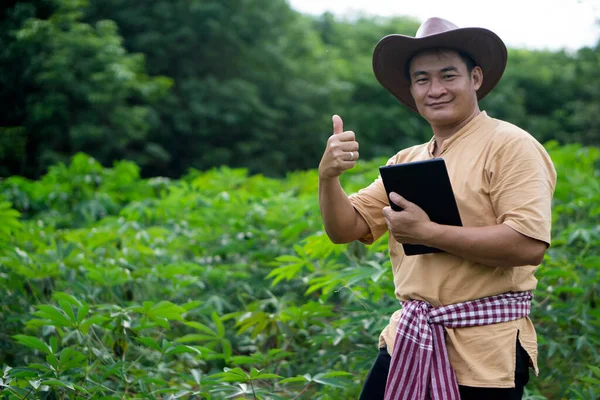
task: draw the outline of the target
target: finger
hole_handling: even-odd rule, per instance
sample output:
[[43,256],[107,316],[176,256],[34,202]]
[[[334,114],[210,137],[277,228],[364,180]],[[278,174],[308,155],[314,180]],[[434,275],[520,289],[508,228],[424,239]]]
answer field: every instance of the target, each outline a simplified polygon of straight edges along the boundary
[[344,156],[344,160],[349,161],[356,161],[359,157],[359,153],[356,151],[348,151],[350,152],[346,152]]
[[389,197],[392,202],[397,205],[403,209],[405,209],[409,206],[413,204],[398,194],[394,192],[391,192]]
[[345,131],[345,132],[337,134],[334,134],[337,139],[341,142],[346,142],[355,141],[355,133],[352,131]]
[[343,131],[343,122],[340,116],[336,115],[333,115],[332,119],[333,123],[333,133],[336,134],[341,134]]
[[359,150],[359,146],[358,142],[354,141],[347,141],[349,142],[343,141],[345,142],[340,142],[339,148],[344,151],[348,152],[351,151],[356,152]]
[[[328,139],[328,146],[334,148],[338,148],[344,150],[346,149],[346,147],[341,147],[345,144],[355,142],[354,137],[354,132],[348,131],[343,133],[335,134],[331,135]],[[352,146],[347,148],[348,149],[352,148]],[[358,147],[355,148],[358,149]],[[349,150],[347,151],[353,151]]]
[[354,161],[341,161],[339,165],[344,171],[352,168],[356,165],[356,162]]
[[388,220],[390,219],[391,213],[395,212],[390,208],[392,207],[388,206],[387,206],[382,209],[382,214],[383,214],[385,219]]

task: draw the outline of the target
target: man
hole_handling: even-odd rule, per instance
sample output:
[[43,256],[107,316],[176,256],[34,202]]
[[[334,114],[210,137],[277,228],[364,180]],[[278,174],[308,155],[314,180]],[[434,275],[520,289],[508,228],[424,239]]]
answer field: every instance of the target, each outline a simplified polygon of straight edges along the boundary
[[[359,146],[354,132],[344,131],[342,118],[333,116],[333,134],[329,139],[319,167],[319,202],[326,231],[333,242],[344,243],[356,240],[369,244],[389,230],[389,250],[392,263],[396,296],[402,304],[380,336],[380,351],[363,387],[362,399],[387,399],[521,399],[531,365],[537,375],[537,342],[534,328],[528,317],[532,292],[537,282],[534,273],[550,243],[551,201],[556,181],[556,172],[546,151],[531,135],[515,126],[490,117],[479,109],[478,101],[493,89],[502,76],[507,60],[506,47],[498,36],[482,28],[458,28],[449,21],[433,17],[423,23],[414,38],[401,35],[386,36],[375,47],[373,59],[374,72],[379,82],[404,104],[427,120],[433,130],[433,138],[427,143],[402,150],[388,161],[388,165],[441,157],[446,164],[463,224],[459,227],[439,225],[430,221],[426,212],[393,192],[388,199],[381,178],[355,194],[347,197],[339,182],[338,176],[354,166],[359,156]],[[423,244],[442,249],[443,253],[405,256],[401,243]],[[404,210],[396,213],[388,205],[395,203]]]

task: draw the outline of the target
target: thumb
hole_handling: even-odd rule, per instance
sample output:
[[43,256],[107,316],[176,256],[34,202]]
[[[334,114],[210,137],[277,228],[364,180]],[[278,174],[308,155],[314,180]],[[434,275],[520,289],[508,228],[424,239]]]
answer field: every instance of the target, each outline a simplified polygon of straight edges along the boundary
[[336,115],[333,115],[332,119],[333,123],[333,132],[334,134],[338,134],[343,132],[343,122],[340,116]]
[[405,209],[411,205],[414,204],[409,201],[405,199],[405,198],[394,192],[391,192],[389,197],[392,202],[403,209]]

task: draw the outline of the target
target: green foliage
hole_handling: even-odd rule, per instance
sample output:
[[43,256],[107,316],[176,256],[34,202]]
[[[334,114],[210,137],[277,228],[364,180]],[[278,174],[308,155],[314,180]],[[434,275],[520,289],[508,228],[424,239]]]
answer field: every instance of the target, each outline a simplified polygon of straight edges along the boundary
[[[3,127],[3,138],[0,142],[0,152],[4,161],[0,174],[15,172],[29,176],[37,176],[51,165],[66,160],[76,151],[92,152],[105,165],[116,158],[127,158],[144,165],[166,152],[146,138],[156,116],[150,104],[162,96],[171,84],[171,80],[165,77],[148,77],[144,70],[144,57],[140,54],[127,54],[115,23],[108,20],[99,21],[93,25],[82,22],[82,11],[86,4],[84,0],[66,1],[28,2],[17,2],[12,8],[4,9],[5,18],[0,21],[0,44],[3,49],[0,58],[3,65],[11,66],[0,73],[0,84],[3,88],[0,100],[5,111],[0,123]],[[13,143],[17,144],[13,154]]]
[[[136,164],[118,161],[112,168],[103,168],[94,159],[78,153],[68,165],[57,164],[37,182],[14,176],[0,182],[0,220],[3,231],[0,253],[0,322],[3,328],[0,334],[0,393],[9,399],[41,397],[68,398],[166,398],[335,399],[356,398],[376,352],[378,335],[396,306],[385,237],[369,247],[359,244],[333,245],[323,232],[317,202],[317,171],[291,173],[283,181],[267,178],[240,169],[220,168],[204,172],[192,171],[179,181],[162,178],[141,179]],[[559,174],[554,203],[553,243],[538,273],[539,284],[531,315],[539,334],[541,377],[532,379],[526,399],[595,398],[599,395],[600,336],[599,330],[600,228],[599,148],[547,144]],[[371,183],[383,159],[362,163],[342,177],[348,193]]]
[[14,231],[21,228],[21,224],[19,218],[21,214],[15,210],[11,208],[11,203],[4,201],[0,201],[0,250],[5,246],[10,244],[10,239]]
[[527,130],[542,142],[554,140],[564,143],[598,144],[600,128],[597,112],[592,112],[600,107],[598,96],[598,80],[593,76],[600,63],[600,43],[594,48],[584,48],[571,55],[563,51],[558,52],[540,51],[510,50],[506,72],[496,89],[481,103],[496,117],[509,120]]
[[[316,167],[331,129],[331,114],[338,113],[344,118],[346,129],[356,131],[363,159],[394,154],[396,150],[428,140],[432,134],[425,120],[405,108],[377,82],[372,72],[372,50],[379,39],[390,33],[414,34],[420,22],[407,17],[356,17],[338,20],[330,14],[314,17],[294,12],[285,0],[159,0],[135,3],[125,0],[14,0],[0,10],[0,61],[3,66],[0,81],[0,176],[20,175],[38,179],[52,166],[81,151],[92,155],[104,166],[120,159],[128,159],[140,166],[143,176],[180,177],[192,168],[202,170],[220,166],[242,167],[254,173],[280,177],[291,171]],[[600,66],[600,46],[571,53],[511,49],[507,72],[495,90],[481,104],[491,115],[516,123],[543,142],[551,140],[595,146],[600,138],[598,70]]]
[[91,1],[86,13],[90,21],[106,19],[114,20],[120,28],[128,50],[146,54],[150,73],[174,78],[174,89],[156,105],[161,119],[151,137],[171,154],[178,156],[168,164],[146,168],[150,174],[180,175],[190,167],[201,169],[223,165],[234,167],[244,166],[255,172],[271,174],[316,165],[323,141],[317,139],[329,118],[323,111],[331,108],[331,95],[337,91],[331,77],[332,61],[307,19],[294,12],[284,0],[212,0],[208,1],[168,0],[141,3],[134,8],[126,0]]
[[600,394],[600,387],[593,382],[594,370],[588,365],[600,365],[600,309],[599,305],[600,295],[597,283],[600,279],[600,182],[600,152],[598,148],[584,148],[575,145],[560,147],[551,142],[548,146],[560,179],[555,192],[553,215],[553,241],[540,272],[541,278],[537,289],[536,328],[540,336],[540,353],[545,356],[541,367],[545,377],[539,386],[549,393],[561,393],[566,383],[577,379],[568,389],[570,396],[577,395],[581,398],[597,398]]

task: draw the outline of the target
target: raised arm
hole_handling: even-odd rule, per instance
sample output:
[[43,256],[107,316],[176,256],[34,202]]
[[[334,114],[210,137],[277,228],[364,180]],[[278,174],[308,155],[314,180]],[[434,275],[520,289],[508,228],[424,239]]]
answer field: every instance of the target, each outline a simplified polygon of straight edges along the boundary
[[343,172],[354,167],[359,155],[358,151],[359,147],[353,131],[343,131],[343,121],[339,116],[333,115],[333,134],[329,139],[319,166],[319,205],[327,234],[334,243],[347,243],[359,239],[369,233],[369,228],[365,220],[354,208],[340,184],[339,177]]

